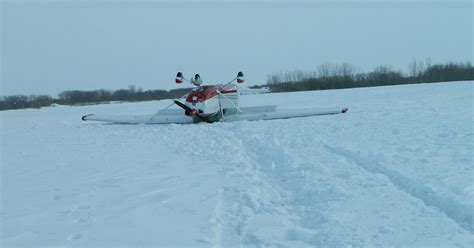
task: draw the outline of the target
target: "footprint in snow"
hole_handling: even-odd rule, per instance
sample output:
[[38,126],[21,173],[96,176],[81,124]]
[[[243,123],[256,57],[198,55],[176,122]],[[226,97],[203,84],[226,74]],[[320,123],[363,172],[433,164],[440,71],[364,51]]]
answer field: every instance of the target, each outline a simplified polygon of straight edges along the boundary
[[82,217],[78,218],[75,222],[81,224],[87,224],[95,222],[95,218],[92,216],[88,216],[86,217]]
[[79,205],[77,208],[77,209],[82,210],[87,210],[91,208],[89,205]]
[[73,234],[71,235],[67,238],[67,239],[71,241],[74,241],[79,240],[83,238],[83,235],[81,234]]

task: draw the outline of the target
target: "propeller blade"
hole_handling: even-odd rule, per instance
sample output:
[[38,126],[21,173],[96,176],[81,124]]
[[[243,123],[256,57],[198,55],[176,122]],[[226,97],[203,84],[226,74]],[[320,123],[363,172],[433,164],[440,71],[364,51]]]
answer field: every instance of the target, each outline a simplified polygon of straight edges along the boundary
[[177,100],[175,100],[174,103],[180,107],[185,110],[185,115],[192,116],[198,115],[198,111],[195,109],[193,109],[189,107],[181,102]]

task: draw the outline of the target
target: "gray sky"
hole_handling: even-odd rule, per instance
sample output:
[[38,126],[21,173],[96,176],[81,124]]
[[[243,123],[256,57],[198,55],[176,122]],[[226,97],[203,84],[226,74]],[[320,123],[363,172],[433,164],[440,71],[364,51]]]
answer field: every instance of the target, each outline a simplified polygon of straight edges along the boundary
[[473,1],[247,1],[31,1],[1,1],[1,95],[22,94],[48,94],[54,96],[65,90],[121,89],[133,84],[144,89],[175,89],[174,78],[177,71],[181,71],[190,78],[196,72],[200,73],[206,84],[224,83],[233,78],[239,70],[244,71],[249,85],[265,83],[268,75],[291,70],[315,70],[319,64],[348,62],[368,71],[379,65],[390,65],[397,69],[406,70],[409,63],[415,58],[422,60],[429,57],[433,63],[450,61],[461,62],[472,61],[473,51]]

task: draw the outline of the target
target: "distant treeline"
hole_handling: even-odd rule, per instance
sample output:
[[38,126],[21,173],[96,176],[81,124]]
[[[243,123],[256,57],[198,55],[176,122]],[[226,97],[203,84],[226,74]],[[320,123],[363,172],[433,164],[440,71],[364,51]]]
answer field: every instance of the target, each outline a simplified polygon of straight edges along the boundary
[[[311,72],[299,71],[292,71],[269,76],[266,85],[251,87],[256,88],[266,86],[270,88],[271,92],[282,92],[349,88],[406,84],[427,83],[453,81],[474,80],[474,68],[470,62],[462,63],[456,63],[452,62],[432,65],[429,59],[425,61],[413,61],[408,67],[408,73],[404,73],[389,66],[381,66],[368,73],[360,73],[357,67],[346,63],[338,65],[332,64],[325,64],[321,65]],[[55,98],[45,95],[19,95],[0,97],[0,110],[31,108],[38,108],[54,104],[67,105],[79,105],[105,103],[116,101],[146,101],[179,98],[191,89],[159,90],[147,90],[137,89],[135,85],[130,85],[128,89],[122,89],[114,91],[101,89],[92,91],[83,91],[75,90],[62,92]]]
[[269,76],[266,86],[270,88],[272,92],[281,92],[298,91],[317,90],[336,89],[362,87],[380,86],[406,84],[427,83],[454,81],[474,80],[474,68],[470,62],[462,63],[457,63],[451,62],[444,64],[437,64],[431,65],[429,58],[426,62],[414,60],[408,67],[408,74],[404,74],[400,70],[396,70],[389,66],[382,66],[375,68],[372,72],[364,73],[359,73],[358,68],[350,64],[345,63],[340,65],[330,64],[325,64],[318,67],[316,71],[311,72],[299,71],[292,71]]
[[77,90],[69,91],[65,91],[59,94],[58,98],[53,98],[46,95],[32,95],[28,96],[22,95],[7,96],[0,100],[0,110],[31,108],[38,108],[54,104],[67,105],[82,105],[103,103],[107,103],[117,101],[145,101],[178,98],[185,94],[191,89],[176,89],[167,91],[165,90],[148,90],[144,91],[141,89],[136,90],[136,86],[132,85],[127,89],[122,89],[114,91],[108,90],[81,91]]

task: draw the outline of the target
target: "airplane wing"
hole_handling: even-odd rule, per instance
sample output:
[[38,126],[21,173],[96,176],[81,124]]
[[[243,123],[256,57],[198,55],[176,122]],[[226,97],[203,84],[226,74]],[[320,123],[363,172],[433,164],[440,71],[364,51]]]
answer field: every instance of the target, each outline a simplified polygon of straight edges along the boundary
[[156,116],[152,115],[97,115],[93,114],[82,116],[82,121],[97,121],[110,123],[127,124],[185,124],[194,123],[191,117],[184,115],[183,111],[179,111],[182,113],[179,115],[160,115]]
[[268,88],[264,88],[254,89],[241,87],[240,89],[239,87],[239,94],[244,95],[259,94],[270,93],[270,89]]
[[242,113],[226,117],[220,121],[237,121],[246,120],[250,121],[259,120],[264,120],[285,119],[303,117],[338,114],[347,112],[349,108],[345,107],[333,107],[331,108],[318,108],[296,109],[278,109],[274,108],[273,111],[257,111],[247,112],[242,110]]
[[[312,116],[325,115],[330,115],[344,113],[349,109],[347,108],[334,107],[330,108],[318,108],[296,109],[277,109],[275,105],[268,105],[270,106],[247,107],[241,108],[241,112],[237,114],[224,117],[219,121],[226,122],[239,121],[246,120],[250,121],[259,120],[264,120],[283,119]],[[166,110],[159,115],[96,115],[92,114],[83,116],[82,121],[98,121],[111,123],[130,124],[188,124],[193,123],[193,119],[191,117],[184,115],[184,110],[174,109],[167,112]]]

